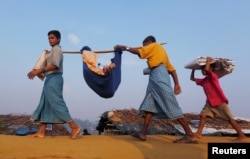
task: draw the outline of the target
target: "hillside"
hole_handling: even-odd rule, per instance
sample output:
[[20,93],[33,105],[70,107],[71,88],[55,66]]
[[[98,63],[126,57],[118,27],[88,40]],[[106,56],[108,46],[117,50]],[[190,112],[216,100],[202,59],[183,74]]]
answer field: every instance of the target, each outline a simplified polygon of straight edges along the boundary
[[[97,129],[99,132],[99,134],[105,133],[105,130],[111,129],[118,130],[118,134],[125,135],[131,132],[135,131],[139,131],[141,127],[143,122],[143,118],[137,115],[137,109],[124,109],[122,110],[118,110],[108,111],[104,112],[100,118],[99,123],[95,124],[96,123],[86,120],[83,121],[79,119],[75,119],[78,124],[84,129],[88,129],[89,132],[94,133],[93,129]],[[39,125],[30,121],[30,115],[17,115],[9,114],[7,115],[0,115],[0,134],[11,135],[15,135],[15,132],[20,129],[29,129],[27,130],[35,129],[37,130]],[[153,119],[150,125],[148,130],[148,134],[161,134],[178,135],[182,133],[178,128],[178,124],[175,120],[157,119]],[[212,119],[208,118],[206,123],[205,128],[212,128],[216,130],[221,130],[232,129],[231,125],[226,121],[218,118]],[[65,124],[54,124],[52,130],[47,130],[45,135],[54,136],[60,136],[69,135],[69,127]],[[193,129],[197,128],[199,120],[199,114],[187,113],[186,112],[185,117],[190,125]],[[250,132],[250,122],[246,120],[240,119],[236,119],[242,129],[246,130]],[[228,135],[225,131],[211,135]]]

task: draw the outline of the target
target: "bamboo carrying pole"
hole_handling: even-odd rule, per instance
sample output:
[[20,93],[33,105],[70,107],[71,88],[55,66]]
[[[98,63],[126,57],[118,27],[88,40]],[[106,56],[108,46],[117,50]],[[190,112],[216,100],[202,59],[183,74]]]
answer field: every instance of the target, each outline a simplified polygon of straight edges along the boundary
[[[92,52],[99,53],[111,53],[115,51],[113,50],[97,50]],[[70,54],[80,54],[80,51],[63,51],[63,53]],[[162,45],[168,44],[166,42],[164,43],[159,43]],[[143,46],[138,46],[140,47],[136,47],[134,48],[139,48]]]

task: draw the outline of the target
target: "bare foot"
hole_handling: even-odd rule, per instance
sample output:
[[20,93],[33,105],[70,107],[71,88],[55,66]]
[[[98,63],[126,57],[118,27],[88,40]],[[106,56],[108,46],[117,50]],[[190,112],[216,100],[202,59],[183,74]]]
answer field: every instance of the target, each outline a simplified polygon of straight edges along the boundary
[[139,132],[135,133],[131,133],[130,136],[131,136],[138,139],[142,141],[146,141],[146,135],[145,134],[137,133]]
[[233,142],[245,142],[247,139],[247,137],[238,137],[235,139],[231,141]]
[[40,138],[44,138],[45,136],[43,134],[35,133],[36,134],[27,135],[30,137]]
[[193,133],[193,134],[196,138],[201,139],[202,137],[202,135],[198,133]]
[[193,136],[194,137],[186,136],[188,135],[184,136],[180,138],[173,141],[173,143],[181,143],[194,144],[198,144],[198,142],[197,138]]
[[81,128],[79,127],[78,127],[74,129],[73,128],[70,136],[71,139],[75,139],[80,132]]
[[114,63],[109,64],[111,65],[105,65],[103,68],[104,75],[105,74],[110,74],[112,71],[116,66]]

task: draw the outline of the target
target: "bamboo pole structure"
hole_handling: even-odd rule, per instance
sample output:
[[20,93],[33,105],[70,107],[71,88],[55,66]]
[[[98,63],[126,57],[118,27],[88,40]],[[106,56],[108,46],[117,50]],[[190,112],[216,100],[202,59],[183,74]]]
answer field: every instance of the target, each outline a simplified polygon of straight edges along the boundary
[[[111,53],[115,51],[113,50],[95,50],[91,52],[100,53]],[[68,54],[80,54],[80,51],[63,51],[63,53]],[[168,44],[166,42],[164,43],[159,43],[162,45]],[[136,47],[134,48],[139,48],[143,46],[138,46],[140,47]]]

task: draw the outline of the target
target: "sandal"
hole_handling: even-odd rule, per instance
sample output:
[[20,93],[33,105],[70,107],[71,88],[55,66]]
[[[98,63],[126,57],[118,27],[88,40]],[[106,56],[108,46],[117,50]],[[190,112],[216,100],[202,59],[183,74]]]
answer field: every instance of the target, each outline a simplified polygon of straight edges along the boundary
[[131,136],[138,139],[142,141],[146,141],[146,137],[143,136],[139,133],[133,133],[129,135]]
[[187,136],[184,136],[184,137],[174,140],[173,143],[181,143],[194,144],[198,144],[198,143],[197,139],[193,139]]

